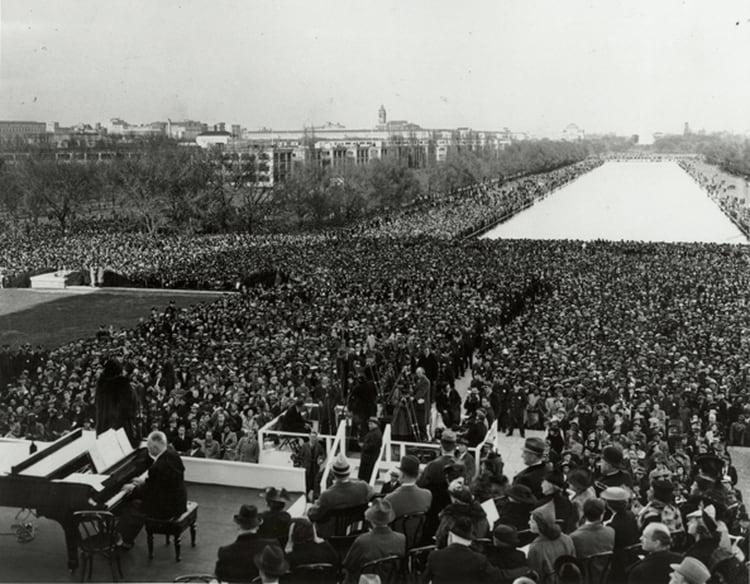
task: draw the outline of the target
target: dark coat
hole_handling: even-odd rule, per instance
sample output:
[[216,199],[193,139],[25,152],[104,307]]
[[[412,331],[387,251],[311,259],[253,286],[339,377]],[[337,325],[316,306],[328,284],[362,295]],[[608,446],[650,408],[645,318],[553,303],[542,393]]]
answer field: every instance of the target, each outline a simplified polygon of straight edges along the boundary
[[669,564],[679,564],[682,560],[682,556],[674,552],[666,550],[652,553],[648,555],[643,559],[633,564],[629,571],[627,579],[628,584],[668,584],[672,570]]
[[634,560],[633,554],[624,549],[639,542],[640,534],[634,514],[628,510],[616,513],[606,524],[613,528],[615,532],[614,550],[611,567],[610,580],[610,584],[615,584],[625,581],[625,570]]
[[136,445],[140,438],[137,432],[137,418],[139,402],[136,390],[131,386],[128,378],[122,374],[114,377],[106,377],[102,376],[98,379],[95,397],[95,406],[96,412],[95,429],[98,435],[112,428],[117,429],[123,427],[132,445]]
[[472,540],[480,539],[488,537],[490,528],[485,512],[479,503],[474,502],[470,504],[460,503],[451,503],[440,513],[440,523],[435,535],[437,548],[440,549],[447,545],[448,534],[455,524],[458,517],[467,517],[471,520],[472,526]]
[[374,489],[366,482],[353,479],[342,483],[336,482],[327,489],[322,492],[317,502],[308,510],[308,518],[315,523],[320,537],[327,537],[333,534],[333,525],[328,519],[328,514],[333,511],[364,505],[374,496]]
[[320,563],[329,563],[338,566],[340,562],[339,555],[330,543],[324,540],[320,543],[316,543],[312,541],[294,545],[292,551],[287,555],[287,559],[290,565],[292,573],[295,567],[301,565]]
[[393,555],[404,557],[406,553],[406,542],[405,535],[394,531],[389,526],[374,526],[369,532],[358,536],[344,558],[342,565],[346,571],[345,581],[351,583],[358,582],[361,568],[364,564]]
[[558,491],[552,495],[546,496],[539,500],[537,506],[541,506],[547,503],[551,503],[554,507],[554,515],[557,520],[562,521],[561,529],[565,533],[571,534],[576,528],[578,524],[579,517],[577,508],[562,491]]
[[304,433],[308,432],[305,420],[298,409],[296,405],[291,405],[284,414],[281,420],[281,426],[284,431],[293,432]]
[[258,570],[254,562],[254,556],[259,553],[268,545],[278,545],[277,540],[261,538],[258,534],[244,533],[238,536],[235,542],[226,546],[220,547],[218,551],[218,557],[214,572],[215,576],[222,581],[235,582],[250,582],[259,575]]
[[499,518],[498,522],[515,527],[518,531],[529,530],[529,520],[531,512],[533,506],[528,504],[518,502],[508,499],[498,508]]
[[186,510],[187,496],[184,480],[184,466],[180,457],[170,445],[153,463],[149,468],[147,477],[144,483],[136,492],[136,497],[142,499],[142,509],[149,517],[164,518],[170,518],[181,514]]
[[283,510],[272,510],[270,509],[262,513],[263,522],[258,530],[259,537],[278,540],[280,547],[284,548],[288,540],[289,529],[291,521],[291,517],[289,513]]
[[526,556],[522,551],[508,546],[504,546],[500,548],[493,546],[484,549],[484,553],[491,564],[500,570],[500,577],[499,584],[511,584],[514,580],[527,574],[530,570]]
[[432,494],[432,502],[427,514],[424,530],[425,533],[431,533],[436,530],[439,523],[438,515],[441,510],[450,503],[450,497],[448,493],[448,486],[443,469],[449,464],[455,463],[455,457],[451,454],[444,454],[427,464],[417,482],[418,486],[429,490]]
[[365,434],[362,444],[362,448],[358,478],[369,482],[372,471],[378,460],[382,443],[382,432],[378,426]]
[[513,480],[513,484],[522,484],[528,486],[537,499],[541,499],[543,496],[541,485],[542,481],[549,470],[544,462],[539,463],[534,465],[528,466],[516,475]]
[[436,584],[470,584],[486,582],[497,582],[500,578],[500,571],[489,563],[487,557],[461,544],[454,543],[442,549],[432,552],[428,558],[426,567],[422,575],[422,582]]

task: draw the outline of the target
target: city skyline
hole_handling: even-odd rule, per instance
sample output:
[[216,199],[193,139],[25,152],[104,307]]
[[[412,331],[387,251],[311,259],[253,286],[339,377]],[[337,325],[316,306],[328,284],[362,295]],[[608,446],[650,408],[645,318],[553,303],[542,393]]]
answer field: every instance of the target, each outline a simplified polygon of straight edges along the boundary
[[444,1],[383,2],[379,3],[279,0],[209,2],[205,0],[121,1],[62,0],[2,0],[0,11],[0,118],[59,122],[64,125],[120,118],[138,124],[171,118],[236,123],[248,128],[291,129],[334,122],[349,128],[374,127],[381,102],[392,119],[408,120],[425,128],[468,127],[480,130],[510,129],[551,136],[573,122],[589,133],[680,133],[686,120],[694,127],[743,133],[750,129],[750,66],[743,57],[750,52],[750,9],[739,2],[726,2],[716,7],[689,2],[631,2],[626,5],[586,1],[470,2],[460,11]]

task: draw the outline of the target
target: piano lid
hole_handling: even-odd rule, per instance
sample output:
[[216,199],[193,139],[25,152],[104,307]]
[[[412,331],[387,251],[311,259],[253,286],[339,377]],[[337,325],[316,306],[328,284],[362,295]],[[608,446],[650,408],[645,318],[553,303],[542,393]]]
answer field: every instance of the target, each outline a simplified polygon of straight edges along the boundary
[[63,466],[78,458],[88,454],[90,446],[95,442],[96,436],[95,431],[85,431],[78,429],[75,431],[67,434],[43,449],[30,456],[25,460],[17,464],[11,468],[11,473],[29,476],[46,477],[52,474]]

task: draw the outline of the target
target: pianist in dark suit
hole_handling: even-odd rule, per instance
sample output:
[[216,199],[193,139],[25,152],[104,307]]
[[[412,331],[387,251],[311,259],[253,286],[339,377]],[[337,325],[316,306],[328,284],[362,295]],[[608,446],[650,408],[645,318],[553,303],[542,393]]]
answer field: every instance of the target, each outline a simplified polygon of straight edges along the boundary
[[165,434],[159,431],[154,431],[148,436],[147,447],[150,456],[153,460],[145,479],[136,479],[122,488],[132,495],[132,499],[120,518],[118,529],[122,538],[121,547],[129,549],[143,526],[146,517],[167,518],[178,516],[186,510],[187,496],[184,480],[184,466],[180,457],[174,449],[168,446]]
[[95,397],[96,421],[96,428],[97,435],[102,433],[111,428],[123,428],[133,446],[136,446],[140,439],[137,424],[139,402],[136,390],[131,386],[129,378],[124,374],[122,366],[117,359],[111,358],[105,363],[104,368],[97,381]]

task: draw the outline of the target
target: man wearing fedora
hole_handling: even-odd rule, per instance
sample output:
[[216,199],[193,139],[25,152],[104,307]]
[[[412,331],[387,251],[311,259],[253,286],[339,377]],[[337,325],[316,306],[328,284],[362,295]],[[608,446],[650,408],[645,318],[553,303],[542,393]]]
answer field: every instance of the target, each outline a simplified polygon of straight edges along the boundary
[[277,545],[266,545],[260,553],[254,555],[253,560],[260,576],[262,584],[278,584],[281,576],[287,574],[289,570],[289,565],[285,558],[283,550]]
[[376,416],[371,416],[367,422],[368,430],[362,439],[360,464],[358,475],[359,479],[369,482],[374,467],[378,460],[382,443],[382,434],[379,421]]
[[530,437],[525,440],[522,456],[522,459],[526,467],[513,478],[513,485],[522,484],[528,486],[532,493],[536,499],[541,499],[543,495],[542,488],[542,482],[549,469],[544,459],[546,448],[546,443],[540,438],[534,437]]
[[500,580],[500,570],[492,565],[486,556],[471,549],[472,541],[472,529],[471,520],[466,517],[459,517],[452,527],[448,537],[448,546],[430,553],[422,578],[423,584],[454,584],[491,582],[495,583]]
[[396,518],[391,505],[387,500],[379,498],[373,500],[372,504],[365,513],[365,518],[372,527],[370,531],[361,535],[356,538],[343,561],[342,566],[346,572],[345,583],[358,583],[362,566],[370,562],[394,555],[404,558],[406,551],[406,540],[404,534],[393,531],[389,525]]
[[707,567],[701,562],[695,558],[688,556],[683,559],[681,563],[669,565],[672,570],[670,577],[669,584],[706,584],[711,575]]
[[633,479],[629,472],[624,470],[624,456],[622,451],[618,446],[611,445],[603,448],[600,463],[600,474],[595,480],[595,486],[598,492],[600,492],[609,487],[625,487],[632,490],[633,484]]
[[628,584],[669,584],[672,563],[679,563],[682,559],[681,555],[671,551],[672,540],[669,527],[663,523],[654,522],[647,524],[640,538],[641,548],[647,555],[628,569]]
[[334,479],[333,484],[322,493],[316,503],[309,508],[308,515],[309,519],[315,523],[321,537],[332,535],[333,526],[331,522],[327,521],[327,515],[332,511],[364,505],[375,495],[374,490],[366,481],[350,478],[350,466],[343,454],[339,453],[331,468]]
[[385,498],[391,505],[396,517],[418,513],[425,513],[429,510],[432,500],[432,493],[427,489],[417,486],[417,478],[419,474],[420,464],[418,458],[412,455],[405,455],[400,462],[399,470],[401,471],[401,485],[392,492],[388,494]]
[[249,582],[258,576],[258,568],[252,559],[267,546],[278,546],[278,541],[274,539],[266,539],[257,534],[262,521],[256,505],[242,505],[239,511],[233,518],[238,527],[239,533],[235,542],[226,546],[220,547],[214,573],[217,578],[223,581],[234,582]]

